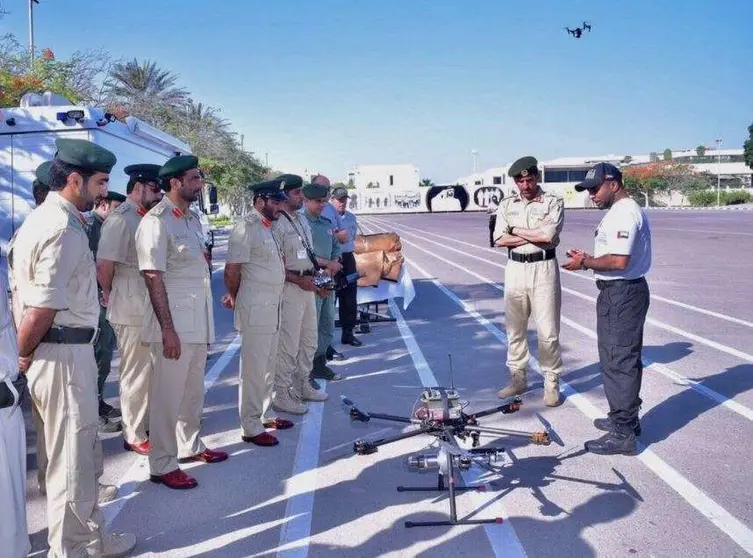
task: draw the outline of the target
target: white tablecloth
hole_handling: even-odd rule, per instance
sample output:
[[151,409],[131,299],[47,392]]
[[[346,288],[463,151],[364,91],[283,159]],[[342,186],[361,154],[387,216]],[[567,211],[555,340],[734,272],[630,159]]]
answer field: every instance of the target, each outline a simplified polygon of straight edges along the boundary
[[[357,292],[357,304],[363,304],[382,301],[397,298],[403,298],[403,310],[407,309],[415,297],[415,290],[410,276],[407,270],[407,265],[403,264],[400,276],[397,283],[385,280],[381,280],[376,287],[358,287]],[[336,306],[339,303],[336,297]]]

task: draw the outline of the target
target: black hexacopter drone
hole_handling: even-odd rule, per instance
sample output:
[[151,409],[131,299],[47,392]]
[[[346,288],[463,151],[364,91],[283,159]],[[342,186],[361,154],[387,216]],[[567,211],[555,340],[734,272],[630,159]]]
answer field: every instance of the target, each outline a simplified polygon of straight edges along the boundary
[[566,31],[577,39],[580,39],[584,31],[588,30],[590,32],[591,28],[590,24],[584,21],[582,27],[577,27],[574,29],[570,29],[569,27],[565,27]]

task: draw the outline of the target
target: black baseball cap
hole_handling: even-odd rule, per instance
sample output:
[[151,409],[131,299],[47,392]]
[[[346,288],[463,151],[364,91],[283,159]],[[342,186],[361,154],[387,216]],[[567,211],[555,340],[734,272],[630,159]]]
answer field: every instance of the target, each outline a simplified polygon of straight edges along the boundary
[[617,167],[609,163],[602,162],[597,164],[587,172],[585,180],[574,186],[575,190],[579,192],[596,188],[606,181],[610,181],[615,180],[622,184],[622,173]]

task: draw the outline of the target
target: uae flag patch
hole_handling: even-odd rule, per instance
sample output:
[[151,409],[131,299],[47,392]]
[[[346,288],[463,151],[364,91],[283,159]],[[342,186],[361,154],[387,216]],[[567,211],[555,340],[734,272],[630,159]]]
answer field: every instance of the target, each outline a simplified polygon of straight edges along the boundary
[[617,234],[617,238],[620,239],[628,239],[629,237],[629,232],[627,231],[618,231]]

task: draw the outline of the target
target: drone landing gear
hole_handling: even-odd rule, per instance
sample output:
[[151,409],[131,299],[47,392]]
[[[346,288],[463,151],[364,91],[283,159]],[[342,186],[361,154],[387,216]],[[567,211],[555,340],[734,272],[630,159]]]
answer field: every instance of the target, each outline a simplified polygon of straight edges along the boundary
[[[491,524],[499,524],[504,521],[501,517],[490,519],[464,519],[458,520],[457,513],[456,493],[468,491],[485,491],[484,485],[476,486],[456,486],[455,479],[455,474],[454,457],[450,452],[446,453],[445,465],[447,472],[448,483],[446,487],[444,480],[445,475],[441,470],[438,474],[438,481],[436,487],[413,487],[397,486],[397,492],[429,492],[438,491],[442,492],[449,491],[449,520],[421,521],[404,521],[405,528],[422,527],[445,526]],[[503,448],[498,448],[492,451],[504,451]]]

